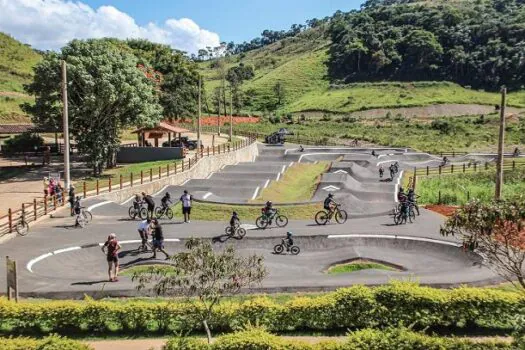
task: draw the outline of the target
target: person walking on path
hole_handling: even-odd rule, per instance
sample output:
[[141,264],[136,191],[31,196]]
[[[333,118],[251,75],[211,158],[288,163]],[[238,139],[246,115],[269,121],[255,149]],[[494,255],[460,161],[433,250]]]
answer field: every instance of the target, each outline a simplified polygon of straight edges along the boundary
[[151,195],[148,195],[144,192],[142,192],[143,199],[144,201],[147,205],[147,218],[153,218],[155,206],[155,203]]
[[182,211],[184,218],[184,222],[186,223],[190,223],[191,206],[191,202],[193,198],[192,195],[189,194],[187,190],[184,190],[184,194],[180,197],[180,201],[182,202]]
[[148,238],[151,233],[151,219],[148,218],[148,219],[141,221],[138,226],[138,231],[141,238],[141,244],[139,247],[139,251],[144,251],[145,253],[148,249],[148,245],[151,249],[153,247],[148,243]]
[[165,255],[167,261],[171,257],[165,252],[163,242],[164,244],[164,239],[163,230],[161,225],[156,218],[152,220],[153,226],[153,254],[152,258],[156,260],[156,256],[157,250],[161,252]]
[[118,282],[119,262],[118,253],[121,247],[117,240],[115,233],[111,233],[108,237],[107,241],[104,244],[101,248],[106,255],[108,264],[108,274],[110,282]]
[[70,215],[73,216],[74,216],[74,212],[75,196],[75,188],[72,184],[69,189],[68,198],[69,196],[68,200],[70,204]]

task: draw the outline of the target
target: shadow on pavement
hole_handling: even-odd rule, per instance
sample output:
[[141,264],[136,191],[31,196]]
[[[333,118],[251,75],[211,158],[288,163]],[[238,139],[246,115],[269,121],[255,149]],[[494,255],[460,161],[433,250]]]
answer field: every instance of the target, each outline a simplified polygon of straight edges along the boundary
[[76,282],[70,284],[73,285],[87,285],[91,286],[92,285],[104,283],[108,283],[109,282],[106,278],[105,280],[94,281]]

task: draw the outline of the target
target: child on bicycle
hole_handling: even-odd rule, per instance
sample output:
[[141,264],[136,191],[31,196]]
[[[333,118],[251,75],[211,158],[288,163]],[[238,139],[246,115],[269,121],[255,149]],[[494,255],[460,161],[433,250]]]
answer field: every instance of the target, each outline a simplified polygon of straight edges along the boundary
[[287,251],[291,250],[290,249],[294,244],[292,237],[292,232],[288,231],[286,234],[286,238],[284,239],[284,243],[285,241]]
[[331,219],[335,208],[337,204],[333,199],[333,196],[335,196],[331,193],[329,193],[327,197],[324,201],[324,209],[328,211],[328,214],[329,220]]
[[165,209],[169,207],[168,203],[171,204],[172,204],[170,193],[166,192],[165,196],[162,197],[161,201],[161,205],[163,209]]
[[273,205],[271,201],[267,201],[265,206],[264,208],[264,212],[267,217],[272,217],[274,215],[276,211],[273,207]]
[[230,220],[231,233],[234,234],[236,230],[240,225],[240,220],[237,212],[234,211]]
[[133,206],[136,211],[140,210],[141,207],[144,202],[141,196],[142,195],[136,194],[133,201]]

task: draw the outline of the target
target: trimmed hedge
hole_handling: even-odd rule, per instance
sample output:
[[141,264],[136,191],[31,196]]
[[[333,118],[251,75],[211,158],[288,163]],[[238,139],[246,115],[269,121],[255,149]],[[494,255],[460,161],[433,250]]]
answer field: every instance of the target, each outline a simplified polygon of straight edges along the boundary
[[[375,328],[413,324],[418,330],[427,327],[484,328],[511,330],[513,321],[525,308],[525,295],[489,289],[461,288],[451,290],[442,290],[418,286],[414,283],[396,283],[374,288],[359,286],[342,289],[316,297],[296,297],[285,303],[280,304],[265,296],[243,302],[225,302],[216,308],[210,326],[215,331],[229,331],[241,329],[247,324],[261,325],[272,331],[350,329]],[[14,303],[0,298],[0,331],[15,334],[53,333],[66,334],[85,332],[93,334],[105,334],[113,332],[127,332],[135,334],[162,333],[177,331],[202,331],[202,325],[195,316],[193,306],[182,302],[160,302],[156,303],[140,301],[117,302],[107,301],[53,301],[38,303],[28,302]]]
[[60,336],[50,336],[42,339],[20,338],[0,338],[0,349],[5,350],[92,350],[92,348],[79,342],[59,337]]
[[210,345],[201,339],[174,338],[169,340],[162,350],[294,350],[415,350],[511,350],[515,347],[508,343],[490,341],[486,342],[474,342],[466,339],[434,337],[401,329],[391,329],[384,331],[366,329],[351,333],[344,341],[324,341],[314,344],[284,338],[273,335],[259,329],[248,330],[219,337]]

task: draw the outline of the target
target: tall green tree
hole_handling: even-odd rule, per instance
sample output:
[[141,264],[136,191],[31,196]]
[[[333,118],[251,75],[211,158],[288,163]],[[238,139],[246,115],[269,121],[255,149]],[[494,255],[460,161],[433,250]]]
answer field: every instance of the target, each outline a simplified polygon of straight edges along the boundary
[[120,134],[123,129],[132,126],[152,126],[161,119],[162,113],[153,84],[137,67],[137,57],[106,39],[93,40],[74,40],[64,47],[60,53],[52,52],[46,53],[42,61],[34,67],[34,81],[25,87],[26,92],[35,96],[35,105],[24,104],[23,109],[32,116],[33,122],[38,125],[48,125],[58,128],[62,126],[61,79],[60,61],[65,60],[67,64],[69,116],[70,132],[77,144],[80,153],[86,155],[94,175],[100,175],[106,165],[114,165],[115,154],[120,144]]

